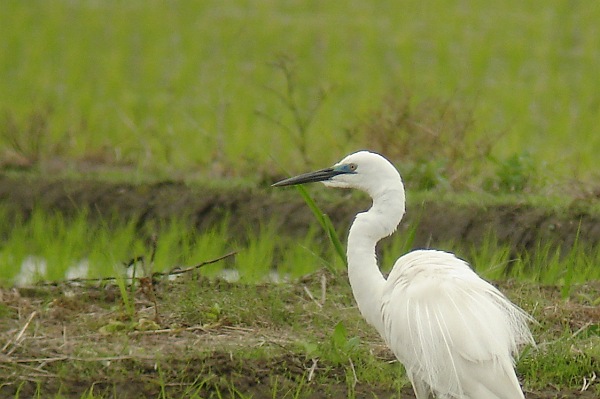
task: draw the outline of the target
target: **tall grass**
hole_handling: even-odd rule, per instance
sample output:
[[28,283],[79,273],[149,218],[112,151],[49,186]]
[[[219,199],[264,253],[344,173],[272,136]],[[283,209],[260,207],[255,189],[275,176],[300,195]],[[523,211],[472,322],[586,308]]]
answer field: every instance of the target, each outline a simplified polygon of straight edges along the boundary
[[[206,276],[240,279],[247,282],[269,281],[300,277],[325,267],[330,269],[340,266],[333,251],[319,244],[314,228],[302,239],[281,236],[272,225],[266,224],[257,234],[249,233],[247,238],[243,240],[229,236],[226,220],[206,231],[198,231],[184,220],[174,220],[139,230],[134,221],[124,222],[113,220],[102,223],[92,223],[85,211],[70,219],[60,214],[49,214],[36,209],[26,221],[19,222],[2,232],[3,237],[0,246],[0,284],[31,284],[41,280],[59,281],[68,279],[116,277],[119,283],[125,284],[128,276],[144,277],[156,272],[165,272],[178,267],[191,267],[202,262],[218,258],[234,250],[238,252],[234,261],[228,260],[203,267],[200,272]],[[156,248],[152,242],[152,236],[156,236]],[[142,261],[131,261],[143,257]]]
[[176,267],[189,266],[223,255],[228,249],[229,240],[224,229],[219,227],[209,231],[198,233],[183,221],[177,220],[150,229],[158,236],[154,260],[151,265],[152,246],[149,235],[138,230],[134,221],[127,222],[91,223],[85,211],[72,218],[66,218],[60,214],[48,214],[36,209],[27,221],[15,224],[6,234],[0,247],[0,281],[7,283],[18,283],[29,284],[39,280],[48,280],[55,281],[73,278],[125,277],[133,272],[127,270],[126,265],[134,258],[143,257],[146,269],[136,266],[135,274],[139,277],[155,272],[166,271]]
[[[25,2],[10,0],[0,4],[0,112],[5,115],[0,124],[1,156],[10,161],[16,151],[45,167],[58,158],[68,166],[71,160],[132,166],[136,169],[167,173],[179,170],[235,174],[253,177],[258,164],[271,167],[269,155],[288,160],[286,167],[300,169],[305,160],[294,135],[258,115],[267,115],[290,127],[295,116],[287,112],[276,92],[285,90],[285,78],[268,63],[283,54],[295,61],[297,104],[309,110],[326,92],[326,97],[303,139],[311,161],[319,165],[328,164],[342,154],[370,144],[365,138],[348,139],[344,132],[377,107],[386,94],[401,95],[405,87],[414,92],[416,102],[425,98],[450,99],[473,109],[475,123],[466,145],[483,135],[503,133],[493,152],[498,159],[527,152],[536,164],[565,176],[589,176],[594,170],[600,148],[598,113],[600,86],[600,35],[598,28],[600,9],[595,2],[547,1],[542,5],[513,0],[491,4],[487,1],[407,3],[401,7],[394,1],[307,2],[179,1],[33,1]],[[29,120],[40,117],[46,121],[32,126]],[[33,140],[14,140],[24,134],[30,134]]]
[[[249,282],[295,279],[318,270],[343,271],[345,267],[336,248],[324,240],[325,232],[314,227],[301,239],[283,235],[273,225],[267,224],[260,229],[258,234],[250,234],[243,240],[231,237],[224,222],[206,231],[197,231],[185,221],[177,220],[146,228],[146,232],[139,231],[133,222],[111,221],[107,223],[91,224],[86,212],[69,219],[59,214],[48,214],[36,209],[27,221],[19,222],[1,232],[3,237],[0,247],[0,284],[29,284],[39,280],[57,281],[74,278],[126,277],[132,273],[124,267],[131,259],[143,256],[145,269],[138,264],[135,273],[139,278],[155,272],[164,272],[176,267],[189,267],[221,256],[233,250],[238,252],[235,258],[202,267],[201,272],[205,276],[234,278]],[[457,243],[440,244],[438,248],[453,251],[472,264],[475,269],[486,278],[496,280],[511,278],[518,280],[561,285],[564,298],[570,295],[572,285],[600,278],[600,249],[577,242],[569,251],[561,251],[560,246],[547,243],[530,252],[516,253],[506,244],[500,244],[495,237],[490,236],[478,247],[466,247]],[[412,248],[416,225],[407,231],[396,234],[383,242],[379,249],[382,270],[389,271],[397,258]],[[152,263],[151,235],[157,235],[156,249]]]
[[598,266],[600,259],[600,249],[595,246],[576,241],[572,247],[566,250],[557,242],[547,242],[538,244],[537,248],[530,251],[516,251],[507,244],[502,245],[492,236],[487,236],[482,245],[463,251],[470,260],[476,270],[487,278],[497,280],[508,278],[545,284],[562,286],[561,293],[564,298],[569,296],[573,284],[596,280],[600,280],[600,270]]

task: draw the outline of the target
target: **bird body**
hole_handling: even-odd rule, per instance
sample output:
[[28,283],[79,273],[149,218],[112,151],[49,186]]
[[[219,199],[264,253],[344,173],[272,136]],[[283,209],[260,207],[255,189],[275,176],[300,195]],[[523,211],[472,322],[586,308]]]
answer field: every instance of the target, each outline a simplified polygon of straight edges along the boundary
[[419,399],[428,397],[428,391],[434,391],[439,398],[508,399],[524,398],[513,368],[512,355],[516,353],[519,344],[529,342],[529,332],[525,323],[528,317],[523,311],[514,305],[492,285],[480,278],[465,262],[446,252],[429,250],[412,251],[398,259],[384,286],[381,298],[381,311],[383,327],[383,337],[398,359],[403,363],[414,386],[416,381],[430,388],[416,394]]
[[380,155],[365,151],[361,151],[348,156],[333,167],[287,179],[275,184],[280,186],[319,181],[330,187],[357,188],[367,192],[373,198],[373,206],[367,211],[357,215],[350,229],[347,248],[348,275],[354,296],[361,313],[368,323],[374,326],[398,359],[403,364],[418,399],[427,399],[432,395],[440,399],[520,399],[524,397],[514,370],[514,358],[520,345],[534,342],[526,322],[532,318],[507,299],[500,291],[477,275],[467,263],[447,252],[432,250],[416,250],[399,257],[386,280],[378,267],[375,250],[377,242],[395,231],[405,212],[405,194],[401,177],[393,165]]

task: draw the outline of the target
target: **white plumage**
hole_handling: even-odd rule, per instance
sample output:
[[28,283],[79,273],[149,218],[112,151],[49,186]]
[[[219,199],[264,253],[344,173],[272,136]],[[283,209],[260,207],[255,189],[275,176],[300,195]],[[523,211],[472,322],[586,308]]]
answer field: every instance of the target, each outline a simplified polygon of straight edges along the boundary
[[[467,264],[446,252],[428,250],[411,252],[398,260],[384,285],[381,300],[383,336],[398,358],[404,365],[414,386],[427,385],[442,398],[519,398],[523,397],[513,369],[513,355],[517,353],[518,344],[530,342],[530,335],[526,323],[528,316],[491,285],[477,276]],[[417,397],[427,398],[428,389],[422,388]]]
[[500,291],[477,275],[467,263],[446,252],[431,250],[417,250],[400,257],[386,280],[380,272],[375,255],[375,246],[379,240],[393,233],[403,216],[405,208],[405,194],[401,177],[392,164],[380,155],[365,151],[361,151],[348,156],[333,167],[287,179],[275,184],[281,186],[321,181],[327,186],[360,189],[367,192],[373,199],[373,206],[367,211],[357,215],[349,233],[347,253],[350,283],[361,314],[377,330],[405,368],[418,399],[427,399],[432,395],[440,399],[520,399],[524,397],[514,370],[514,358],[520,345],[534,343],[527,324],[531,317],[507,299]]

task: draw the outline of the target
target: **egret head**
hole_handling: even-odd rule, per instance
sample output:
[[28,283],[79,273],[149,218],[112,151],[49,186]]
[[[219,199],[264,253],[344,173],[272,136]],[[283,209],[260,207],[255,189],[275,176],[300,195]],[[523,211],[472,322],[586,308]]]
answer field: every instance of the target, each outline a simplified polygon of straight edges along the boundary
[[273,186],[283,186],[294,185],[312,182],[323,182],[327,187],[354,188],[362,190],[372,195],[386,188],[391,188],[403,185],[399,173],[391,163],[381,155],[366,151],[360,151],[349,155],[331,167],[313,172],[310,172],[277,182]]

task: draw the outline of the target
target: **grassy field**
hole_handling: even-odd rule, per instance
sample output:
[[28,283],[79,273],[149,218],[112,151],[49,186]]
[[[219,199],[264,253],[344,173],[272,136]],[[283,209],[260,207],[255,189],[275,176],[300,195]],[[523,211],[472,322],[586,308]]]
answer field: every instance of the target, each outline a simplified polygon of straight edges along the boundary
[[[175,220],[138,231],[132,223],[106,222],[93,227],[85,213],[71,219],[36,211],[30,219],[1,233],[6,237],[0,252],[1,275],[0,342],[4,342],[0,358],[0,390],[7,397],[103,398],[142,397],[170,398],[333,397],[411,397],[409,385],[401,368],[370,327],[362,319],[354,303],[343,264],[335,251],[323,239],[324,231],[312,230],[301,240],[289,238],[268,225],[239,243],[231,239],[223,226],[200,234],[185,222]],[[570,397],[581,390],[584,398],[594,398],[600,387],[594,383],[599,361],[599,248],[577,244],[565,254],[552,244],[517,255],[490,236],[482,245],[468,249],[458,242],[440,245],[467,257],[482,276],[494,282],[540,323],[531,325],[539,347],[525,349],[517,366],[526,391],[534,398]],[[381,249],[383,270],[387,271],[397,255],[409,251],[413,234],[410,230],[386,242]],[[52,281],[44,284],[33,284],[40,280]]]
[[[395,2],[241,1],[6,1],[0,3],[0,173],[21,179],[55,180],[182,181],[203,189],[247,187],[260,190],[281,176],[332,164],[349,152],[365,147],[382,152],[398,165],[410,191],[409,203],[418,213],[421,198],[437,198],[488,207],[502,206],[505,202],[568,212],[576,226],[578,212],[598,213],[600,133],[600,6],[590,1],[549,0],[542,5],[514,0],[493,4],[482,1]],[[154,397],[159,398],[318,398],[322,397],[379,398],[412,397],[403,370],[360,316],[353,302],[343,263],[316,226],[302,237],[268,220],[242,237],[229,231],[226,218],[202,231],[180,217],[141,225],[130,219],[89,217],[96,209],[74,205],[75,215],[33,206],[22,219],[13,217],[14,207],[0,205],[0,324],[0,396],[48,398]],[[530,251],[517,251],[491,234],[474,247],[457,239],[433,245],[457,252],[540,322],[532,326],[539,348],[526,348],[516,367],[529,398],[594,398],[600,394],[600,313],[600,247],[592,237],[565,249],[562,242],[542,242]],[[398,255],[412,248],[415,225],[381,244],[381,261],[386,272]]]
[[[0,140],[4,164],[34,164],[44,170],[77,170],[83,164],[122,166],[139,173],[221,176],[237,175],[252,179],[265,170],[279,169],[271,157],[290,169],[329,164],[351,150],[372,146],[373,140],[361,129],[373,114],[378,114],[388,98],[410,102],[411,123],[399,127],[383,148],[407,135],[417,137],[407,151],[391,155],[401,162],[423,143],[441,136],[440,143],[454,142],[460,152],[473,155],[474,172],[525,156],[545,175],[572,178],[597,177],[597,154],[600,150],[599,93],[600,6],[595,3],[552,0],[541,6],[513,0],[491,5],[485,1],[408,3],[399,8],[395,1],[361,2],[302,2],[182,1],[168,2],[64,1],[2,2],[0,21],[0,109],[3,113]],[[459,109],[459,132],[450,120],[431,120],[430,113],[446,113],[450,106]],[[492,158],[476,147],[482,137],[493,140]],[[444,161],[445,154],[438,144],[428,156]]]
[[[4,343],[0,360],[0,391],[4,397],[65,398],[276,398],[413,398],[401,367],[355,308],[345,274],[319,272],[290,283],[248,284],[185,274],[178,281],[158,281],[150,292],[138,290],[123,297],[115,282],[82,286],[69,284],[2,291],[0,337]],[[565,299],[555,287],[514,281],[501,283],[499,287],[541,323],[532,326],[539,348],[526,348],[516,366],[528,398],[596,398],[599,392],[594,380],[599,358],[598,307],[593,301],[600,287],[591,284],[577,285],[573,293]]]

